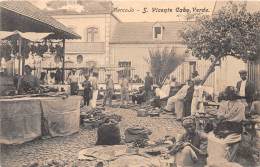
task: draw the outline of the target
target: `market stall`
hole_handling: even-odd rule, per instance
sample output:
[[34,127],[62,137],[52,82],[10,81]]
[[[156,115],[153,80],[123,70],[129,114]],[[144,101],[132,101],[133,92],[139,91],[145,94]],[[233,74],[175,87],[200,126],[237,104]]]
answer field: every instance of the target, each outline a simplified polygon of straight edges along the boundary
[[71,96],[67,97],[27,97],[4,99],[0,99],[0,140],[0,144],[20,144],[34,139],[43,135],[53,137],[60,136],[64,136],[72,134],[79,130],[80,121],[80,96]]
[[[27,94],[17,95],[17,93],[13,93],[12,96],[0,96],[0,144],[18,144],[33,140],[34,139],[43,135],[47,135],[52,137],[69,135],[78,131],[79,129],[79,113],[81,97],[75,96],[68,96],[65,92],[67,88],[63,84],[63,89],[66,89],[61,93],[57,92],[53,94],[48,94],[48,92],[38,91],[39,94]],[[64,84],[65,41],[67,39],[80,39],[81,37],[62,24],[33,5],[29,2],[25,1],[0,1],[0,16],[1,24],[0,28],[1,50],[0,58],[11,59],[15,59],[19,60],[19,75],[24,75],[25,69],[25,59],[30,59],[30,55],[44,57],[44,53],[51,53],[52,57],[58,55],[62,63],[61,72],[61,79]]]

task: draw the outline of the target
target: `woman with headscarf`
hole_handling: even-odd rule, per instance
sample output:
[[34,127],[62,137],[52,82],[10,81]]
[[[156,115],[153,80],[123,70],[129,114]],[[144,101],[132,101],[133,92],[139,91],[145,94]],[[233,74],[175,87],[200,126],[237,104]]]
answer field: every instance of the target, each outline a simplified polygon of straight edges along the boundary
[[197,130],[196,131],[196,126],[195,121],[193,116],[189,116],[184,118],[182,124],[185,130],[185,132],[181,135],[177,136],[176,143],[172,150],[171,149],[170,154],[175,154],[175,162],[177,166],[184,167],[193,166],[193,165],[198,163],[198,160],[203,160],[203,157],[204,159],[206,155],[207,141],[207,135],[204,133]]
[[207,161],[208,165],[212,165],[212,166],[216,165],[220,162],[223,163],[227,163],[233,161],[234,159],[241,140],[241,136],[243,129],[242,125],[242,121],[245,120],[245,105],[239,99],[239,97],[236,92],[235,87],[229,85],[224,91],[226,101],[221,102],[220,106],[217,113],[217,120],[218,122],[216,127],[213,132],[209,133],[208,140],[208,157]]

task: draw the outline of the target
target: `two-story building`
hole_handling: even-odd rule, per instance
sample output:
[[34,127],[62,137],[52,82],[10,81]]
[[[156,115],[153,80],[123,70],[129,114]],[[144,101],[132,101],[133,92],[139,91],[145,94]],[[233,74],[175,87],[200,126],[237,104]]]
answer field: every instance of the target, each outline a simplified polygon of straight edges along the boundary
[[[172,74],[176,76],[179,81],[183,82],[190,77],[191,73],[195,70],[199,71],[201,76],[205,75],[210,63],[209,61],[201,60],[192,57],[185,52],[186,47],[182,42],[180,35],[180,31],[188,24],[193,24],[192,22],[182,21],[160,22],[128,22],[120,21],[113,13],[113,4],[108,1],[95,1],[71,0],[69,1],[51,1],[47,3],[46,11],[56,19],[72,29],[83,37],[81,40],[75,40],[66,43],[66,61],[71,63],[67,66],[79,68],[88,66],[93,64],[107,70],[100,70],[100,77],[101,83],[104,79],[104,73],[109,71],[112,75],[115,81],[118,81],[118,75],[123,68],[128,68],[132,76],[136,74],[144,78],[146,71],[150,71],[150,65],[146,62],[149,55],[149,49],[160,48],[174,48],[176,56],[180,56],[185,57],[185,61],[175,69]],[[247,64],[240,60],[230,57],[222,61],[221,66],[217,67],[215,72],[207,80],[206,85],[213,87],[215,91],[219,91],[228,85],[234,85],[239,79],[238,70],[248,68]],[[214,15],[225,3],[216,2],[212,14]]]

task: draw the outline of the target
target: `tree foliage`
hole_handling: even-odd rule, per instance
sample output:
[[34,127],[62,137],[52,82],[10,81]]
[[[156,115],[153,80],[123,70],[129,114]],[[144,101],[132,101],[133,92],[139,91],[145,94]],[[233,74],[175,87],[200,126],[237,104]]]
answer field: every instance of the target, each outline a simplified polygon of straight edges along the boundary
[[[246,3],[237,3],[229,2],[227,5],[220,9],[216,15],[210,16],[201,16],[196,18],[197,25],[191,27],[187,27],[181,34],[187,47],[191,52],[195,56],[199,58],[208,59],[212,60],[213,63],[208,72],[209,73],[214,70],[214,65],[224,57],[227,56],[232,56],[240,59],[247,60],[255,60],[257,57],[257,37],[260,31],[259,32],[260,12],[251,13],[246,10]],[[206,80],[207,76],[203,79]]]
[[149,58],[147,61],[150,65],[151,72],[157,84],[162,84],[162,83],[166,77],[167,76],[183,61],[183,58],[181,57],[176,56],[175,51],[174,53],[174,48],[169,48],[165,47],[163,48],[149,49]]

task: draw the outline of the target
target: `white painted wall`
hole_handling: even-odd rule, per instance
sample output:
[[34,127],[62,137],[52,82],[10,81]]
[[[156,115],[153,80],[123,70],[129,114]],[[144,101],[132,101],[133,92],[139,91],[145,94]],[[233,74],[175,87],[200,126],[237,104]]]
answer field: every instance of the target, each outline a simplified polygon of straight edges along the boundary
[[68,27],[75,27],[74,31],[82,37],[82,39],[74,40],[70,40],[70,42],[86,42],[87,36],[86,37],[87,28],[90,27],[96,27],[99,29],[99,33],[98,38],[96,42],[105,42],[105,28],[106,24],[105,23],[106,19],[106,15],[105,15],[99,14],[101,15],[66,15],[52,16],[56,19],[63,24]]
[[149,48],[162,48],[166,47],[171,48],[174,46],[176,54],[179,56],[184,56],[185,49],[183,45],[179,45],[159,44],[111,44],[110,47],[110,64],[115,67],[118,67],[118,62],[121,61],[131,61],[131,65],[136,69],[134,73],[138,75],[142,78],[146,77],[145,76],[147,71],[150,71],[150,66],[146,61],[149,57]]

